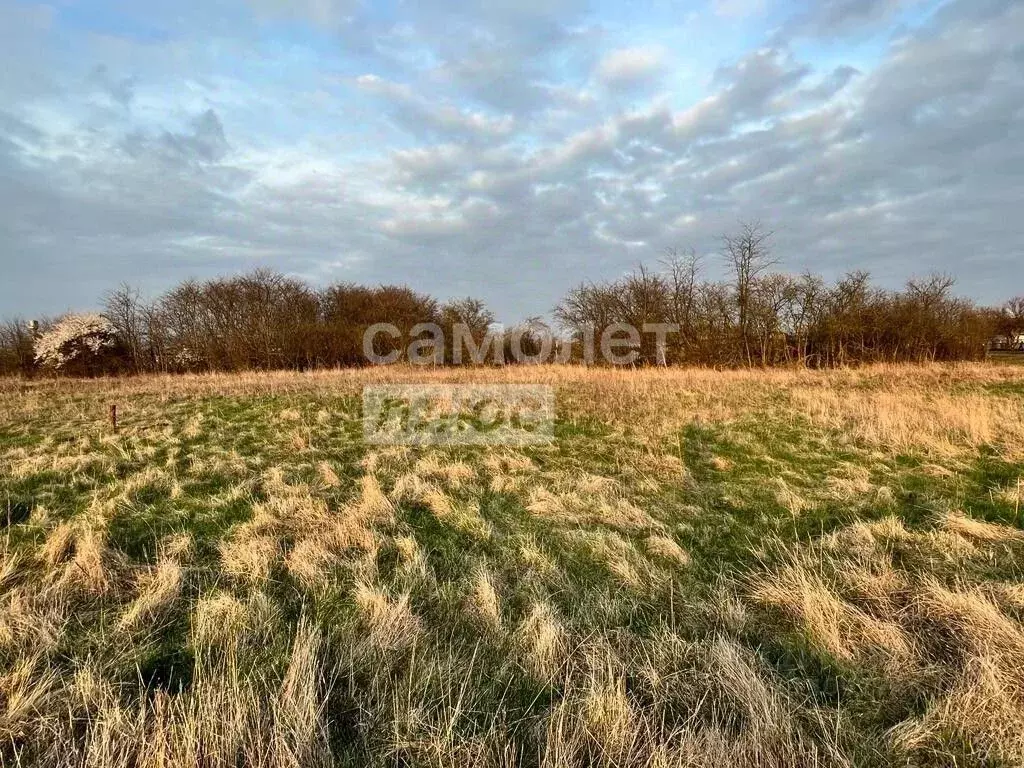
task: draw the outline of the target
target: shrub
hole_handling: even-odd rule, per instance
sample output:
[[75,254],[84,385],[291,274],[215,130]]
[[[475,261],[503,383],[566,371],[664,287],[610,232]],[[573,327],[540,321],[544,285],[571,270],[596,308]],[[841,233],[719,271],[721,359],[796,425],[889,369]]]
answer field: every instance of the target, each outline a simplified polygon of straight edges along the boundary
[[69,314],[57,322],[48,330],[39,336],[35,343],[35,359],[41,366],[64,372],[78,374],[95,374],[120,369],[122,345],[112,323],[101,315],[94,313],[82,314]]

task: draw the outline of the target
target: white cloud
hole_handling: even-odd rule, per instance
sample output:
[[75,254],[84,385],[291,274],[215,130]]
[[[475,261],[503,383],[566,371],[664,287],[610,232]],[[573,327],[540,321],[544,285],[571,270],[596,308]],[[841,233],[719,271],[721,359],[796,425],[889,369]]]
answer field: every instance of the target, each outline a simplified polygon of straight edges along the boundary
[[[0,314],[51,312],[87,305],[119,279],[160,288],[184,278],[264,264],[295,273],[377,282],[400,280],[437,295],[480,294],[507,320],[547,311],[571,283],[613,275],[673,244],[710,252],[740,218],[760,218],[778,231],[777,252],[788,269],[808,267],[831,274],[862,266],[891,281],[931,268],[955,271],[971,256],[961,289],[994,300],[1021,271],[1019,178],[1024,174],[1024,60],[1019,49],[1024,7],[1014,0],[950,0],[918,29],[903,32],[876,64],[849,68],[838,51],[827,66],[811,66],[782,44],[738,53],[706,75],[707,90],[691,97],[630,89],[671,70],[662,50],[621,47],[594,64],[594,40],[614,46],[610,31],[582,29],[574,9],[538,20],[482,8],[481,27],[414,18],[405,37],[368,25],[361,54],[321,61],[319,49],[300,79],[275,71],[193,71],[178,58],[170,73],[113,66],[91,77],[99,61],[62,76],[63,91],[40,85],[35,66],[10,88],[0,114],[0,226],[8,259],[0,286]],[[20,61],[0,47],[0,62],[17,75]],[[864,0],[869,13],[885,9]]]
[[829,38],[851,33],[863,28],[867,25],[885,20],[905,8],[921,3],[923,0],[810,0],[795,14],[783,29],[783,37],[796,36],[808,36]]
[[411,86],[392,82],[373,74],[365,74],[355,78],[355,84],[360,90],[389,100],[396,106],[395,117],[410,131],[416,133],[428,130],[442,130],[500,136],[510,133],[514,126],[514,118],[509,114],[497,115],[488,114],[480,110],[461,108],[453,104],[417,94]]
[[326,27],[332,27],[351,19],[358,7],[358,0],[248,0],[254,9],[261,15],[295,17],[306,19],[319,26]]
[[743,19],[754,16],[759,15],[764,12],[767,6],[767,0],[713,0],[712,4],[712,8],[715,14],[722,17],[733,19]]
[[628,87],[648,80],[658,73],[664,64],[665,54],[663,48],[652,46],[642,46],[615,50],[607,54],[598,64],[597,75],[602,82],[611,87]]

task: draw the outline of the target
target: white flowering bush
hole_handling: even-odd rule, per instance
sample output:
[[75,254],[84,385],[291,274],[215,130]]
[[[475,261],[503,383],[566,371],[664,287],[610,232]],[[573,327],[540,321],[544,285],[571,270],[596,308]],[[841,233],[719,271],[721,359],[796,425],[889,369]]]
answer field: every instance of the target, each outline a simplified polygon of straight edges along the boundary
[[175,366],[186,370],[194,368],[202,363],[203,359],[201,355],[188,347],[182,347],[173,354],[172,359]]
[[117,348],[118,342],[116,329],[108,319],[97,313],[69,314],[56,323],[47,331],[39,336],[35,344],[35,356],[38,363],[58,370],[67,368],[74,363],[87,364],[104,353]]

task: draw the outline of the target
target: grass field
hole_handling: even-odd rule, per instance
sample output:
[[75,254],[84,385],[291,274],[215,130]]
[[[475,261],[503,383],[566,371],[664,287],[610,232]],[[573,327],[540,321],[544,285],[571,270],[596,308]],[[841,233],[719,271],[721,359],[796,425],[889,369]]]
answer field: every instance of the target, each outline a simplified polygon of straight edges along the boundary
[[[0,764],[32,766],[571,766],[1018,765],[1024,762],[1024,481],[1024,368],[981,365],[828,372],[619,371],[537,367],[482,371],[385,369],[328,373],[0,382],[0,498],[6,510],[0,559]],[[556,442],[533,448],[371,448],[363,443],[359,396],[365,383],[412,382],[547,382],[557,390]],[[106,420],[109,403],[119,404],[121,424],[115,435]]]
[[990,362],[1002,365],[1009,365],[1013,364],[1020,365],[1024,365],[1024,352],[1017,351],[1015,352],[1005,352],[995,351],[989,353],[988,358]]

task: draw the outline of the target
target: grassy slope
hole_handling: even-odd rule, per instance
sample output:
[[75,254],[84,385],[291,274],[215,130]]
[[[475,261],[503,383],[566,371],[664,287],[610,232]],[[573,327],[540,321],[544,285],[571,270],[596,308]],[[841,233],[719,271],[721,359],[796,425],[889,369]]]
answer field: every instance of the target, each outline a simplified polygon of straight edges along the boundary
[[[409,370],[138,379],[130,381],[0,383],[0,493],[7,509],[0,575],[0,762],[30,765],[266,765],[397,764],[564,765],[1016,764],[1024,760],[1024,676],[1021,491],[1024,462],[1024,382],[1017,367],[974,366],[834,372],[591,371],[551,368],[469,372]],[[559,419],[554,445],[527,449],[369,449],[362,442],[359,393],[364,382],[421,381],[540,381],[557,386]],[[109,402],[120,404],[122,430],[112,436],[104,419]]]

